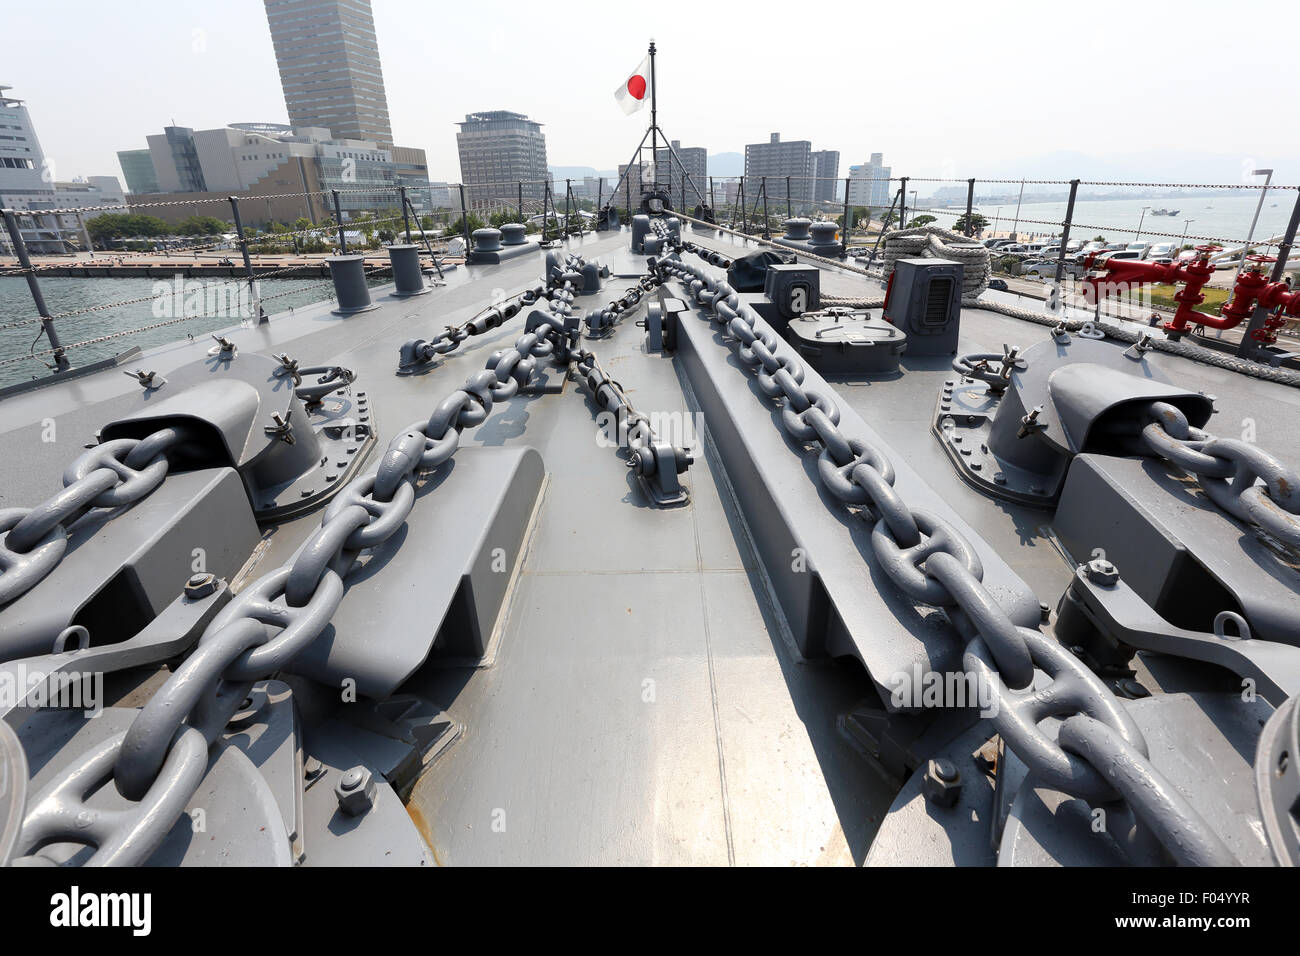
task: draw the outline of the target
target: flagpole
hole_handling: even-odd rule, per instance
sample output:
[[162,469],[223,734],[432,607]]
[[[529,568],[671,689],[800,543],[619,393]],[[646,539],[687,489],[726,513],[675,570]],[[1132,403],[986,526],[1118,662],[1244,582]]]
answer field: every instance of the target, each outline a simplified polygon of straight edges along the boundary
[[655,74],[655,66],[656,46],[652,37],[649,44],[651,104],[652,114],[650,130],[652,145],[652,160],[655,170],[654,185],[658,184],[657,151],[657,108]]

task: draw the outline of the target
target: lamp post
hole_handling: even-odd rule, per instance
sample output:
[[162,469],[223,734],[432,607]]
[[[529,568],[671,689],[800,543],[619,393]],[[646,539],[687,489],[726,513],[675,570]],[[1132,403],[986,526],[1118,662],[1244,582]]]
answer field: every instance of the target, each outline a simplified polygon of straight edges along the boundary
[[1147,211],[1152,207],[1148,206],[1144,206],[1142,209],[1138,228],[1135,237],[1135,243],[1140,237],[1141,231],[1146,211]]
[[1247,237],[1246,246],[1241,255],[1236,275],[1239,276],[1244,267],[1245,257],[1249,252],[1253,236],[1267,191],[1271,182],[1272,169],[1257,169],[1252,171],[1251,176],[1265,176],[1265,185],[1260,191],[1259,199]]
[[1196,221],[1193,219],[1186,219],[1184,233],[1178,249],[1173,257],[1176,262],[1183,250],[1188,232],[1189,227],[1191,222]]

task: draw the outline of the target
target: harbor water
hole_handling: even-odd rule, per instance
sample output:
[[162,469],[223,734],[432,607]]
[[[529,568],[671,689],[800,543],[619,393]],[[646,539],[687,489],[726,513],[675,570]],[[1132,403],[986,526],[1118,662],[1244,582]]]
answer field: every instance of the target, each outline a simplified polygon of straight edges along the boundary
[[[222,278],[195,279],[43,277],[39,284],[50,313],[57,315],[111,303],[132,304],[56,319],[56,330],[64,347],[111,335],[116,336],[68,350],[73,365],[83,365],[115,356],[134,347],[144,349],[191,336],[198,337],[248,321],[255,312],[245,280]],[[38,315],[25,279],[19,276],[0,277],[0,387],[48,375],[53,356],[28,357],[49,349],[49,344],[35,319]],[[267,314],[272,316],[331,297],[333,287],[328,279],[313,278],[260,280],[259,288]],[[375,285],[392,280],[386,275],[370,280]]]

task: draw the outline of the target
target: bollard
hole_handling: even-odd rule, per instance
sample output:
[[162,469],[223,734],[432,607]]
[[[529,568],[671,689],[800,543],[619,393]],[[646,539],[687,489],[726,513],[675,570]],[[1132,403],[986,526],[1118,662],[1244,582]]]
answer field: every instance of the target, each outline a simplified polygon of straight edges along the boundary
[[526,235],[526,226],[521,223],[507,223],[500,226],[501,244],[505,246],[516,246],[525,244],[527,242]]
[[430,292],[432,288],[425,284],[419,253],[419,246],[412,244],[395,244],[387,247],[391,263],[395,286],[392,296],[402,298],[424,294]]
[[810,235],[809,230],[812,224],[810,219],[803,218],[791,218],[782,223],[785,231],[783,238],[791,240],[806,240],[810,239]]
[[831,246],[838,245],[835,237],[838,230],[837,223],[820,221],[812,224],[810,228],[811,234],[810,244],[814,246]]
[[475,230],[472,235],[474,252],[493,252],[500,251],[502,247],[501,243],[502,231],[489,227]]
[[364,256],[359,255],[327,257],[338,306],[332,314],[346,316],[375,309],[379,306],[372,302],[364,271]]

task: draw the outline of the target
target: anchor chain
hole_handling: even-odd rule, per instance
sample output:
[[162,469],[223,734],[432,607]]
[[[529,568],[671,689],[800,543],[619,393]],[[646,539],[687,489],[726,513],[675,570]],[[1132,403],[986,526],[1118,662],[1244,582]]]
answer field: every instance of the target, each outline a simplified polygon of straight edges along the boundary
[[1191,426],[1183,412],[1169,402],[1151,402],[1142,414],[1141,442],[1146,452],[1169,461],[1185,472],[1195,477],[1208,498],[1224,511],[1242,521],[1256,526],[1293,549],[1300,550],[1300,474],[1276,456],[1252,443],[1237,439],[1221,438]]
[[[848,506],[861,508],[874,523],[870,542],[879,565],[902,592],[919,603],[943,608],[964,642],[963,667],[985,678],[996,694],[993,727],[1030,770],[1070,796],[1094,802],[1125,801],[1176,860],[1187,865],[1230,865],[1236,862],[1230,850],[1150,762],[1145,740],[1122,701],[1076,658],[1037,630],[1017,625],[983,583],[983,568],[976,551],[957,528],[936,513],[910,507],[894,487],[894,467],[882,450],[861,439],[848,437],[839,429],[840,409],[830,394],[802,385],[806,373],[794,354],[725,280],[718,280],[701,268],[674,259],[658,262],[660,273],[677,278],[730,334],[729,343],[766,398],[782,404],[781,424],[794,440],[818,447],[818,476],[827,489]],[[1124,752],[1124,780],[1115,779],[1115,750]]]
[[183,429],[166,426],[141,439],[117,439],[94,446],[75,459],[62,475],[63,489],[33,508],[0,508],[0,606],[12,601],[36,586],[57,567],[68,547],[68,528],[91,509],[112,509],[130,507],[150,494],[165,480],[169,467],[167,452],[187,437]]
[[[17,848],[20,866],[48,862],[33,854],[49,844],[70,843],[94,847],[86,865],[139,865],[146,862],[167,835],[204,778],[210,749],[256,683],[283,669],[324,632],[345,594],[347,575],[362,552],[388,541],[402,526],[414,506],[419,476],[452,458],[464,429],[478,426],[489,416],[495,403],[509,398],[534,377],[539,360],[549,357],[567,365],[574,331],[565,328],[574,285],[567,279],[557,286],[548,311],[534,310],[526,330],[511,347],[492,354],[484,368],[438,404],[428,420],[417,422],[394,436],[376,467],[340,491],[323,514],[320,526],[283,566],[266,574],[239,593],[208,625],[195,649],[142,708],[126,732],[95,746],[29,802]],[[87,807],[88,797],[110,783],[133,805],[128,809],[108,811]],[[158,450],[158,439],[153,436],[137,445]]]

